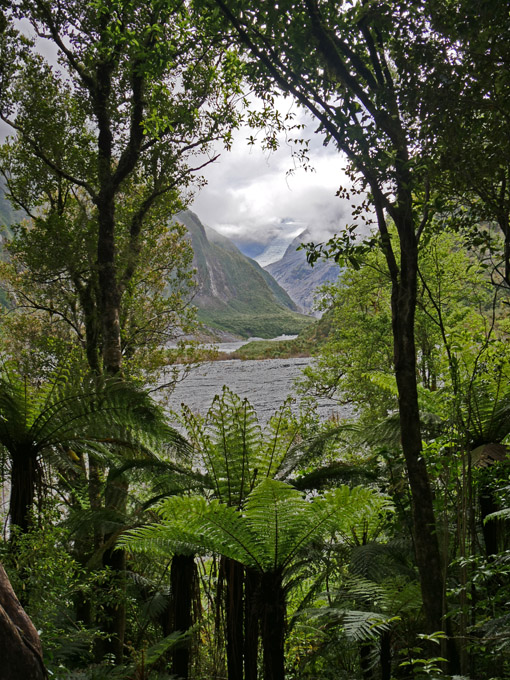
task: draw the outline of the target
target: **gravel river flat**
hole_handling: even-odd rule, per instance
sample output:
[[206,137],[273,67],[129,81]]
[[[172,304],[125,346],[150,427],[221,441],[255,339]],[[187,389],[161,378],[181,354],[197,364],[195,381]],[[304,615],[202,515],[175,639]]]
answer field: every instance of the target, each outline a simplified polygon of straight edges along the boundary
[[[294,383],[306,366],[313,360],[309,358],[293,358],[289,359],[249,360],[242,361],[230,359],[205,363],[194,369],[190,373],[182,382],[178,383],[168,402],[168,407],[179,412],[182,403],[187,404],[193,412],[205,414],[210,406],[214,396],[222,391],[223,384],[227,386],[242,398],[246,397],[255,409],[261,422],[266,422],[271,415],[285,400],[288,396],[297,394]],[[334,414],[339,417],[350,415],[347,407],[338,405],[334,400],[320,399],[317,407],[322,418],[327,418]]]

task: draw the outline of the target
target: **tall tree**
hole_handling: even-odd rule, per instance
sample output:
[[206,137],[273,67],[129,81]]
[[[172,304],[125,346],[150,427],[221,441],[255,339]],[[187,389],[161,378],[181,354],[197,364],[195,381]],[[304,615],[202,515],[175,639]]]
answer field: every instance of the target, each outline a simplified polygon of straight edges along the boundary
[[[398,3],[370,3],[366,2],[332,3],[321,0],[302,0],[265,4],[254,7],[251,3],[214,0],[205,4],[220,11],[228,27],[244,49],[259,90],[278,88],[291,95],[315,116],[326,141],[333,143],[347,157],[353,176],[361,179],[362,188],[368,192],[379,230],[378,241],[385,255],[392,285],[391,300],[395,376],[398,388],[402,446],[413,502],[414,538],[424,606],[429,631],[444,629],[444,581],[441,557],[436,532],[431,487],[422,450],[416,374],[416,354],[414,328],[418,266],[418,243],[432,212],[430,202],[431,188],[427,171],[427,161],[416,142],[415,130],[419,122],[402,103],[402,82],[392,57],[402,53],[400,46],[426,33],[425,17],[419,9]],[[335,239],[325,251],[336,254],[343,244]],[[396,225],[396,237],[389,237],[388,218]]]
[[[88,252],[92,273],[81,290],[76,277],[73,283],[85,322],[87,358],[93,371],[116,375],[122,370],[122,301],[129,297],[141,259],[143,241],[154,222],[166,225],[176,207],[175,199],[192,181],[193,173],[211,160],[210,144],[221,137],[228,143],[231,126],[238,120],[231,101],[237,94],[236,60],[204,33],[199,17],[192,21],[185,2],[134,2],[66,0],[57,6],[47,0],[12,1],[10,19],[29,21],[39,40],[49,40],[58,54],[60,71],[48,64],[35,47],[13,28],[3,31],[0,58],[0,117],[14,130],[12,161],[6,170],[7,182],[25,177],[23,191],[14,192],[19,204],[46,217],[45,229],[60,228],[70,222],[91,235],[93,246]],[[112,651],[118,660],[122,658],[125,614],[122,602],[111,610],[109,629]],[[124,568],[124,556],[107,549],[102,562],[121,572]],[[125,501],[128,485],[119,484],[116,493],[104,494],[117,506]],[[90,466],[91,477],[99,477],[99,471]],[[26,175],[27,164],[34,170]]]
[[[31,365],[47,363],[63,355],[78,351],[96,374],[101,371],[101,336],[97,273],[95,264],[96,226],[77,202],[67,199],[64,215],[60,218],[50,212],[40,217],[32,211],[32,218],[12,226],[13,236],[4,244],[9,257],[0,264],[0,274],[9,304],[3,317],[2,332],[5,353],[27,363],[27,372],[33,372]],[[179,204],[173,195],[146,223],[148,231],[140,246],[140,263],[126,287],[120,312],[121,344],[125,373],[140,376],[148,383],[174,360],[175,352],[166,345],[193,331],[196,312],[190,303],[194,287],[192,275],[192,249],[184,228],[179,223],[165,224],[166,210],[176,208]],[[127,196],[116,226],[121,261],[128,242],[125,216],[131,208]],[[10,190],[22,203],[23,187],[30,169],[10,179]],[[13,161],[10,151],[4,147],[4,153]],[[46,198],[51,199],[52,195],[50,187]]]
[[[93,3],[71,0],[59,4],[58,9],[45,0],[12,2],[12,18],[29,20],[38,36],[51,41],[58,52],[61,71],[51,66],[12,30],[3,32],[0,78],[1,106],[0,117],[12,127],[25,160],[21,168],[12,163],[6,173],[16,178],[30,164],[34,172],[25,181],[24,193],[16,192],[18,201],[33,209],[43,206],[51,224],[76,220],[94,233],[95,247],[93,263],[96,272],[101,356],[103,366],[109,373],[119,372],[122,363],[121,304],[140,261],[142,243],[149,219],[162,203],[191,182],[192,173],[211,160],[210,145],[213,140],[228,138],[236,119],[231,100],[237,91],[234,60],[205,35],[199,20],[192,22],[186,5],[179,1],[167,3],[105,2]],[[118,232],[120,222],[125,221],[125,243]],[[168,221],[168,204],[166,216],[159,214],[157,219]]]
[[491,239],[495,270],[494,282],[510,287],[510,119],[508,114],[510,49],[508,9],[504,3],[463,1],[456,3],[428,2],[423,5],[432,31],[430,40],[415,44],[413,60],[408,66],[408,76],[419,96],[419,104],[411,88],[409,106],[418,104],[423,122],[420,138],[430,154],[435,158],[453,202],[469,211],[465,218],[478,240],[487,241],[487,222],[497,224],[503,238],[503,248]]

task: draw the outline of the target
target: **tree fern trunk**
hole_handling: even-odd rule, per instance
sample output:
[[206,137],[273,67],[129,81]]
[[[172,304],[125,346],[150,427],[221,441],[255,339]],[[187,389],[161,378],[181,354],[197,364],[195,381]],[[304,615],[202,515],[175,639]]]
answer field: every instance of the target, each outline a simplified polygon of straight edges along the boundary
[[[182,555],[176,554],[172,559],[170,575],[171,593],[171,599],[169,615],[163,629],[165,636],[177,631],[185,632],[189,630],[193,622],[192,610],[196,567],[193,555]],[[172,673],[185,680],[189,677],[190,653],[190,643],[188,639],[185,644],[181,646],[172,653]]]
[[371,659],[371,653],[372,645],[365,643],[361,643],[359,647],[360,664],[363,680],[373,680],[372,668]]
[[391,633],[388,631],[386,631],[381,634],[380,645],[380,658],[381,680],[391,680]]
[[243,623],[244,597],[243,589],[244,581],[244,566],[232,559],[224,558],[224,565],[226,580],[226,624],[227,638],[226,642],[227,654],[227,671],[229,680],[243,680],[243,669],[244,627]]
[[245,680],[257,680],[258,676],[258,650],[259,628],[258,619],[259,615],[256,598],[260,579],[258,572],[247,567],[245,577],[245,593],[244,597],[245,607],[244,653],[244,660]]
[[10,498],[9,513],[11,524],[17,526],[23,533],[27,532],[30,525],[30,514],[33,507],[35,495],[39,474],[36,456],[31,452],[27,454],[15,455],[12,460],[11,477],[11,493]]
[[264,680],[284,680],[285,676],[284,663],[284,646],[286,615],[285,596],[282,583],[282,575],[278,572],[269,572],[262,575],[260,582],[261,630],[263,653]]

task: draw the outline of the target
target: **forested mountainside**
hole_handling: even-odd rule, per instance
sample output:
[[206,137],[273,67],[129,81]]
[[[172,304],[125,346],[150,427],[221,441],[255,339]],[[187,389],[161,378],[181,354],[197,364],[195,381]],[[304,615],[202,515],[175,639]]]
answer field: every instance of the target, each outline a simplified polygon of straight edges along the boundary
[[317,288],[326,283],[333,282],[338,278],[340,271],[339,267],[334,261],[318,260],[313,267],[307,262],[305,250],[297,250],[301,244],[311,240],[311,234],[306,230],[293,240],[286,250],[282,258],[278,261],[263,267],[289,295],[303,312],[307,314],[318,313],[314,311]]
[[[298,313],[297,306],[283,288],[253,260],[243,255],[231,241],[208,227],[204,227],[196,215],[189,211],[178,214],[178,221],[184,224],[191,236],[198,288],[192,303],[198,307],[200,320],[209,328],[244,337],[257,336],[264,338],[297,333],[309,323],[309,318]],[[5,196],[4,186],[0,184],[0,222],[6,234],[10,235],[10,227],[23,213],[14,210]]]
[[[22,217],[22,211],[15,211],[5,196],[5,181],[0,176],[0,227],[3,233],[5,231],[10,235],[10,226],[15,222]],[[1,232],[0,237],[4,238]]]
[[310,322],[310,318],[298,313],[296,305],[285,291],[268,272],[264,271],[255,261],[243,255],[230,240],[202,224],[199,218],[191,210],[178,214],[177,220],[185,225],[191,237],[194,253],[194,265],[196,269],[197,289],[193,302],[198,308],[200,320],[213,329],[219,329],[244,337],[256,336],[267,338],[285,334],[295,334]]

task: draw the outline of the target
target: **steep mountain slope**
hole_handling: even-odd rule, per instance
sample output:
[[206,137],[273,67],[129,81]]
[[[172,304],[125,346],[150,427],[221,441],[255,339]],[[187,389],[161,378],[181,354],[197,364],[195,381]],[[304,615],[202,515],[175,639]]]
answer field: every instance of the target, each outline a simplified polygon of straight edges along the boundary
[[340,273],[338,265],[333,262],[320,260],[312,267],[307,263],[305,251],[297,249],[300,244],[311,239],[311,235],[305,230],[289,244],[282,259],[266,266],[265,270],[270,273],[279,284],[297,304],[302,311],[309,314],[315,313],[313,309],[317,288],[323,284],[337,279]]
[[264,268],[271,264],[281,260],[291,242],[295,236],[295,231],[292,235],[284,234],[273,239],[270,242],[260,254],[254,259]]
[[194,265],[197,271],[198,290],[192,302],[198,307],[200,320],[209,327],[222,330],[245,337],[256,336],[266,338],[274,337],[283,334],[296,334],[312,320],[298,313],[296,306],[286,292],[275,282],[273,278],[254,261],[244,256],[230,240],[211,229],[204,227],[196,215],[188,210],[179,214],[176,219],[186,226],[191,237],[194,253]]
[[0,177],[0,229],[9,237],[12,233],[10,227],[19,220],[23,219],[24,215],[23,211],[15,210],[7,199],[5,193],[6,193],[5,186],[5,180]]

